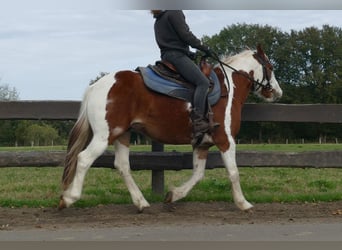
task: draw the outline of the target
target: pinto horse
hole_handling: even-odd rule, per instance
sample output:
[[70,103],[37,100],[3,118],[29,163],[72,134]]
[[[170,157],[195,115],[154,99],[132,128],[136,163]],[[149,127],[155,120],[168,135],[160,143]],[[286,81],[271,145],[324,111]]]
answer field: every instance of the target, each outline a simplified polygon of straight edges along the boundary
[[[129,155],[130,131],[134,129],[148,136],[155,141],[167,144],[191,144],[192,125],[190,117],[191,106],[189,102],[153,92],[146,87],[139,72],[127,71],[121,71],[114,74],[109,74],[103,77],[88,87],[83,99],[78,120],[71,131],[69,141],[62,180],[64,191],[60,198],[59,209],[68,207],[75,202],[80,199],[85,176],[92,163],[106,150],[108,145],[115,144],[115,160],[114,165],[122,176],[129,191],[133,202],[140,212],[149,205],[130,174]],[[252,92],[267,101],[274,101],[282,96],[282,91],[275,77],[271,63],[260,46],[258,45],[256,51],[248,49],[236,55],[221,61],[222,69],[218,67],[214,68],[221,85],[221,96],[218,102],[212,107],[214,121],[221,125],[210,134],[208,134],[203,138],[207,142],[193,148],[193,176],[182,185],[171,190],[166,197],[166,202],[174,202],[185,197],[195,184],[203,178],[209,148],[215,144],[220,152],[231,182],[234,201],[238,208],[245,211],[253,207],[245,198],[240,185],[239,174],[236,162],[236,151],[235,138],[240,128],[242,107],[249,93]]]

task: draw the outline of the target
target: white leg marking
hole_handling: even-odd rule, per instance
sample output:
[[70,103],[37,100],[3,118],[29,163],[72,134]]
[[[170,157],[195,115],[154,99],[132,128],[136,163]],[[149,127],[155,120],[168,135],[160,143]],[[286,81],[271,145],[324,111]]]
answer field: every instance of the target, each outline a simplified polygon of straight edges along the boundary
[[111,134],[112,134],[113,137],[117,137],[118,135],[123,134],[124,131],[123,128],[119,127],[117,127],[113,129]]
[[235,144],[231,143],[229,150],[225,152],[221,152],[221,155],[225,166],[228,172],[232,185],[232,191],[235,204],[242,210],[247,210],[253,207],[245,198],[242,192],[240,184],[239,172],[237,166],[235,156]]
[[145,208],[150,206],[148,202],[146,200],[138,187],[135,182],[130,172],[129,157],[129,148],[126,146],[122,144],[117,140],[116,142],[115,140],[115,160],[114,164],[115,166],[118,170],[123,178],[128,189],[131,195],[132,200],[136,207],[141,211]]
[[227,170],[232,184],[232,191],[235,204],[242,210],[247,210],[253,207],[245,198],[241,190],[239,174],[236,162],[236,149],[235,142],[231,131],[232,117],[231,119],[232,102],[234,95],[234,90],[235,86],[232,78],[232,74],[228,74],[229,82],[224,83],[229,87],[229,94],[227,106],[225,112],[225,130],[227,135],[227,139],[230,145],[228,150],[225,152],[221,152],[222,159]]
[[172,202],[176,201],[185,197],[194,186],[202,179],[203,179],[205,170],[206,163],[206,159],[200,159],[199,156],[200,153],[198,149],[195,149],[193,153],[193,173],[190,179],[181,186],[177,187],[172,190]]
[[69,206],[75,202],[80,199],[85,176],[92,164],[107,148],[107,140],[102,140],[99,138],[94,136],[91,142],[86,149],[79,154],[78,157],[76,173],[73,181],[70,185],[67,190],[65,190],[63,194],[63,198],[67,206]]

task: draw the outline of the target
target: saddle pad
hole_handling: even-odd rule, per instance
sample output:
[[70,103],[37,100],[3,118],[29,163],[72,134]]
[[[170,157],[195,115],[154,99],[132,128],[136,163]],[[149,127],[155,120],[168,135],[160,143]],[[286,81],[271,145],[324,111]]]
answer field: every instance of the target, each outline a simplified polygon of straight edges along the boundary
[[[150,89],[156,92],[163,94],[183,100],[190,102],[192,102],[192,100],[194,89],[187,88],[172,81],[161,77],[148,67],[138,67],[138,70],[141,74],[143,78],[145,85]],[[208,99],[210,105],[213,105],[217,103],[220,97],[221,93],[220,84],[218,78],[213,70],[210,76],[214,83],[214,86],[212,90],[209,94]]]

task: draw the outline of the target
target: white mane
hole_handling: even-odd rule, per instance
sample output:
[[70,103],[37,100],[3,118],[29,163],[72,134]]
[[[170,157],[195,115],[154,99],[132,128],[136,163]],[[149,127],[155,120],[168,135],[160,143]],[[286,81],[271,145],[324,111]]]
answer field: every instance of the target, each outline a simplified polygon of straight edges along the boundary
[[225,56],[220,60],[223,62],[230,65],[231,64],[232,64],[237,60],[241,60],[239,59],[245,58],[249,56],[255,52],[249,49],[247,49],[239,53],[232,56]]

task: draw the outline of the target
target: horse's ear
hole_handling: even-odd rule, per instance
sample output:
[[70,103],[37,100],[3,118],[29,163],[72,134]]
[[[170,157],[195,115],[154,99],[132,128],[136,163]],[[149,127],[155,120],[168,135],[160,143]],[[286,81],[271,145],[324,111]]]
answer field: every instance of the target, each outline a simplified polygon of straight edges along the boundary
[[264,52],[261,46],[261,44],[257,44],[257,54],[262,55],[264,55]]

